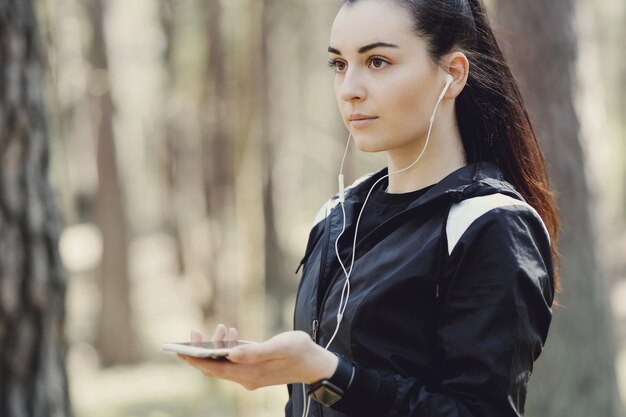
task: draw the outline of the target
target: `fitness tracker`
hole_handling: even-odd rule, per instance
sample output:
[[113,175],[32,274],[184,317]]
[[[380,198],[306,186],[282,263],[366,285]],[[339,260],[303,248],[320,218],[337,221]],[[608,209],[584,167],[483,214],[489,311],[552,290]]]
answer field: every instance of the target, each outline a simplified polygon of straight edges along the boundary
[[307,395],[322,404],[328,407],[334,404],[343,398],[346,392],[350,387],[355,375],[355,366],[339,355],[339,359],[338,366],[334,373],[330,378],[321,380],[313,384],[307,392]]

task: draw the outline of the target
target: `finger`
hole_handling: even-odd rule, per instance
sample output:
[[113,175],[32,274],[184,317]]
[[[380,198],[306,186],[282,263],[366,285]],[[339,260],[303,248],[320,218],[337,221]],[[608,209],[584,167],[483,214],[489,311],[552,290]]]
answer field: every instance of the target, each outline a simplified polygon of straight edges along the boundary
[[193,330],[191,332],[190,339],[191,343],[201,343],[202,341],[202,336],[200,332]]
[[249,344],[238,346],[232,349],[228,356],[229,360],[236,363],[247,363],[249,364],[262,362],[270,360],[283,359],[289,357],[288,349],[285,349],[285,345],[283,341],[275,337],[265,342]]
[[238,339],[238,332],[236,329],[236,328],[231,327],[228,332],[228,335],[227,340],[234,341]]
[[228,357],[231,361],[239,363],[254,363],[272,360],[295,358],[303,354],[315,345],[307,334],[301,331],[287,331],[279,334],[262,343],[246,344],[233,348]]
[[225,337],[227,332],[227,327],[223,324],[218,324],[218,325],[215,330],[213,335],[210,340],[214,342],[219,341],[223,341]]

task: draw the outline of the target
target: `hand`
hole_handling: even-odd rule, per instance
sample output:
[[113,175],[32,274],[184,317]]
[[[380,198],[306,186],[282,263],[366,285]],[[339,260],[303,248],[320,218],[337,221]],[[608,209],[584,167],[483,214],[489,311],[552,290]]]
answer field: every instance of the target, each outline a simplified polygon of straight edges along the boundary
[[[321,379],[331,377],[338,365],[338,359],[336,355],[315,344],[307,334],[301,331],[290,331],[279,334],[264,342],[238,346],[232,349],[227,361],[189,357],[184,355],[178,356],[193,366],[199,369],[206,375],[235,382],[250,390],[266,386],[293,383],[303,383],[311,384]],[[227,332],[225,326],[219,325],[215,330],[212,340],[234,339],[237,335],[237,330],[231,327]],[[201,341],[201,337],[198,333],[192,332],[192,342]]]

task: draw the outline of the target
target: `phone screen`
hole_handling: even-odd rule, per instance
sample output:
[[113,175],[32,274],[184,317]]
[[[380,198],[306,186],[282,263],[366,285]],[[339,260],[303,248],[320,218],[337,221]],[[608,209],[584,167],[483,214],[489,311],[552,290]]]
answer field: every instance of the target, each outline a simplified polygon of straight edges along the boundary
[[231,349],[240,345],[252,343],[248,341],[236,340],[237,341],[201,342],[190,342],[170,343],[166,343],[161,346],[162,350],[196,357],[211,358],[226,357]]
[[177,343],[186,346],[190,346],[207,349],[227,349],[232,348],[236,346],[242,345],[246,343],[240,341],[234,340],[236,341],[222,341],[212,342],[208,341],[204,342],[197,342]]

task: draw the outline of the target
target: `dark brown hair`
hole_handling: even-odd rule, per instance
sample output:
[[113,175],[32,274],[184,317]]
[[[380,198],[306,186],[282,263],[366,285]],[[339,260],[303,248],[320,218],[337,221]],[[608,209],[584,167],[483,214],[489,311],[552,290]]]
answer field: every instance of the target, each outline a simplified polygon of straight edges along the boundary
[[[554,284],[558,287],[558,262],[557,241],[559,230],[559,214],[554,198],[550,190],[546,166],[538,141],[516,82],[505,60],[494,35],[482,0],[387,0],[405,8],[411,14],[416,34],[427,41],[429,56],[437,64],[444,55],[453,51],[462,51],[471,63],[467,84],[456,100],[456,113],[467,161],[474,164],[484,161],[493,161],[499,166],[505,177],[537,212],[543,220],[549,232],[554,263]],[[360,0],[340,0],[340,4],[349,6]]]

